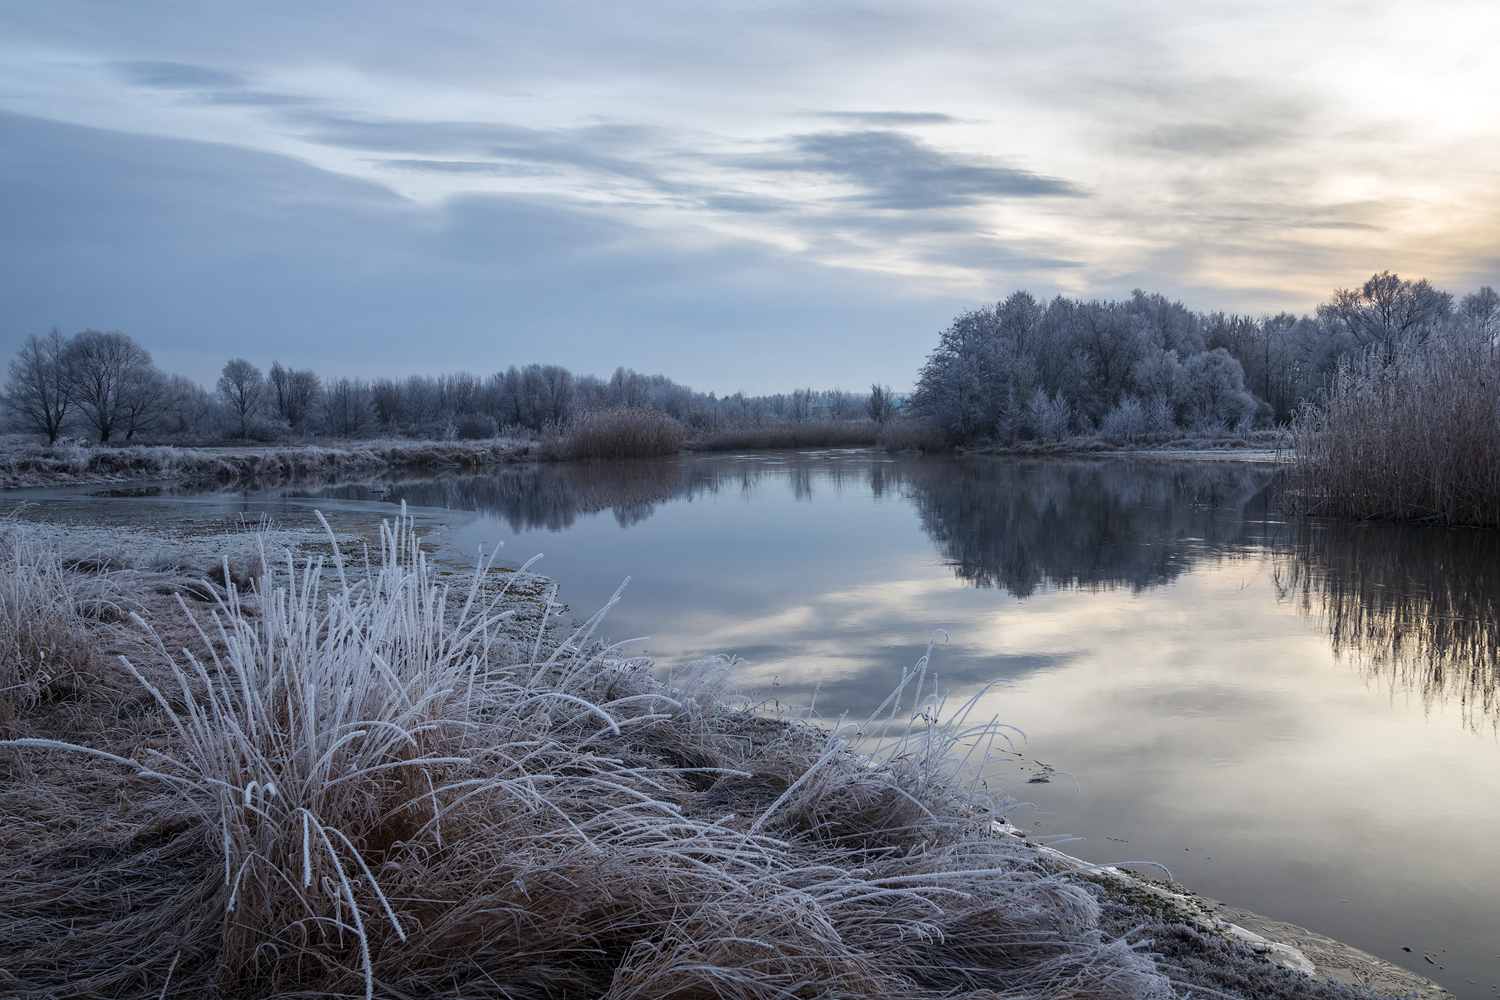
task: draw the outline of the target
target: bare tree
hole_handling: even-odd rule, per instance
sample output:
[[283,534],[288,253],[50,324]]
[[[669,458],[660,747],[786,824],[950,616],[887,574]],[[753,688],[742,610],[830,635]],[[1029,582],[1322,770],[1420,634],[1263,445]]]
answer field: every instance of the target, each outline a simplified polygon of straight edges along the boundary
[[0,401],[27,428],[47,435],[49,445],[55,443],[72,401],[63,360],[68,343],[55,326],[44,339],[30,334],[17,355],[9,364],[9,377]]
[[129,378],[125,391],[120,394],[119,423],[124,432],[126,441],[131,441],[137,433],[149,432],[165,419],[173,391],[172,382],[166,374],[152,364],[135,371]]
[[869,418],[882,425],[893,416],[895,407],[891,386],[872,383],[870,395],[865,406]]
[[339,437],[353,437],[366,427],[372,415],[370,387],[358,379],[340,378],[331,380],[326,385],[323,400],[324,415],[328,431]]
[[104,332],[89,329],[71,338],[62,359],[70,395],[97,434],[101,443],[107,443],[121,416],[122,405],[131,391],[139,386],[139,374],[153,365],[150,354],[130,337],[119,331]]
[[265,393],[265,379],[260,370],[244,358],[235,358],[226,363],[216,386],[219,396],[223,399],[238,420],[240,438],[248,437],[250,419],[258,413]]
[[304,425],[314,410],[322,391],[321,381],[314,371],[284,368],[278,361],[273,363],[267,377],[269,401],[275,416],[286,423],[289,429],[295,430]]
[[168,381],[168,396],[163,407],[164,420],[162,425],[169,433],[181,436],[202,434],[215,413],[217,406],[212,396],[199,384],[185,376],[171,375]]

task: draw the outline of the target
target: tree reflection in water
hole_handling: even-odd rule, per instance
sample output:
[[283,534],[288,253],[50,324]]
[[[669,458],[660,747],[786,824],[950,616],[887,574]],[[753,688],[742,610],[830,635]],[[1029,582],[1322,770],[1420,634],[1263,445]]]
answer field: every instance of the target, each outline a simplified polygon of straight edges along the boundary
[[998,587],[1022,599],[1045,589],[1145,589],[1169,583],[1201,560],[1246,553],[1260,540],[1246,536],[1246,507],[1264,508],[1263,492],[1275,473],[1245,463],[1159,463],[1045,460],[998,463],[958,462],[908,480],[924,528],[961,579],[980,587]]
[[[1393,691],[1414,691],[1427,703],[1457,699],[1471,725],[1500,723],[1500,533],[1287,518],[1278,510],[1275,470],[1246,463],[1045,459],[927,458],[856,453],[723,456],[522,466],[490,474],[392,481],[388,498],[422,506],[472,510],[503,520],[513,531],[564,531],[583,516],[607,510],[625,528],[650,518],[661,504],[707,494],[752,497],[759,489],[784,489],[803,502],[847,490],[881,501],[912,504],[924,531],[959,579],[975,587],[994,588],[1023,599],[1048,590],[1129,588],[1135,592],[1170,584],[1196,566],[1233,558],[1270,558],[1278,596],[1326,628],[1336,653],[1349,656]],[[371,495],[366,486],[320,488],[307,495],[365,499]]]
[[1471,728],[1500,723],[1500,532],[1318,519],[1292,523],[1288,543],[1278,555],[1277,582],[1280,593],[1326,628],[1336,654],[1347,656],[1393,692],[1416,693],[1426,705],[1457,700]]

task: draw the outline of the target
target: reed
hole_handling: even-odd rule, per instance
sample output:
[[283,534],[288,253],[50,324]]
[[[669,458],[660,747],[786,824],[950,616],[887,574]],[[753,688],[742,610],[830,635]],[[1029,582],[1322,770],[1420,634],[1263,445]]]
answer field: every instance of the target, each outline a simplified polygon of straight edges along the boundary
[[544,458],[565,460],[657,457],[677,454],[682,446],[684,430],[680,422],[665,413],[636,407],[587,410],[562,427],[550,429],[543,435],[542,454]]
[[924,657],[872,719],[828,733],[728,707],[731,661],[704,659],[658,681],[649,661],[593,639],[603,611],[559,644],[538,637],[525,651],[497,638],[504,616],[482,570],[455,596],[437,584],[407,520],[384,531],[379,561],[364,574],[341,559],[264,573],[252,606],[231,586],[201,626],[197,652],[157,647],[156,672],[127,662],[166,728],[130,749],[38,738],[8,741],[9,753],[81,761],[99,789],[114,784],[145,813],[112,839],[13,850],[1,862],[9,900],[0,921],[4,990],[16,996],[251,996],[946,997],[962,994],[1141,998],[1171,995],[1148,954],[1099,933],[1099,904],[1050,857],[998,829],[1010,799],[988,790],[1000,725],[971,718],[979,699],[951,707],[931,687]]
[[698,432],[686,442],[686,447],[694,451],[748,450],[782,448],[870,447],[876,443],[880,425],[871,420],[826,420],[828,421],[779,422],[760,425],[744,424],[725,427],[716,430]]
[[1389,363],[1373,357],[1341,369],[1322,402],[1306,407],[1293,423],[1292,440],[1297,459],[1293,496],[1307,512],[1362,519],[1417,520],[1449,525],[1500,527],[1500,348],[1492,344],[1444,340],[1420,349],[1406,349]]
[[954,444],[934,420],[924,417],[895,418],[881,425],[876,443],[879,447],[890,452],[909,451],[940,452],[953,450]]

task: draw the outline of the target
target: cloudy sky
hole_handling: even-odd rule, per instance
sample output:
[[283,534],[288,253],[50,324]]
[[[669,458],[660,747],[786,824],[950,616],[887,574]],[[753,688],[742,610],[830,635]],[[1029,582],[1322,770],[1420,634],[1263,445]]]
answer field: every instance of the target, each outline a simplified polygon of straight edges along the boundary
[[361,376],[548,362],[604,374],[620,363],[721,392],[909,381],[952,315],[1017,289],[1098,297],[1158,289],[1195,307],[1254,312],[1310,309],[1330,291],[1386,268],[1460,292],[1500,281],[1500,9],[1494,1],[1015,2],[465,3],[0,0],[0,355],[33,331],[121,328],[152,349],[163,366],[210,381],[230,354]]

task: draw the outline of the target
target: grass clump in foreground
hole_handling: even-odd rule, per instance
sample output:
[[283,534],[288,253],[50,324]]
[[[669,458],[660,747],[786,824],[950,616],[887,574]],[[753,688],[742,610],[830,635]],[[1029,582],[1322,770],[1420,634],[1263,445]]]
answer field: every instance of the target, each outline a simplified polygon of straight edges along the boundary
[[1293,444],[1298,461],[1294,486],[1301,503],[1308,512],[1352,518],[1418,520],[1450,525],[1500,527],[1500,348],[1493,344],[1442,339],[1421,347],[1407,348],[1391,360],[1375,356],[1340,370],[1322,403],[1307,408],[1293,424]]
[[[258,593],[227,591],[200,624],[196,652],[157,645],[155,655],[122,664],[143,693],[108,720],[82,719],[70,736],[22,714],[14,726],[35,733],[0,745],[5,822],[0,986],[16,996],[230,996],[709,997],[1169,996],[1173,991],[1147,955],[1098,931],[1098,903],[1034,848],[995,831],[1004,800],[983,789],[986,752],[999,727],[927,722],[946,709],[930,696],[901,724],[894,693],[883,720],[829,734],[725,706],[728,660],[702,660],[661,683],[648,662],[592,640],[597,617],[560,645],[539,639],[518,650],[477,575],[461,603],[435,582],[407,522],[385,532],[381,561],[361,580],[336,556],[328,592],[319,563],[263,569]],[[58,804],[70,794],[111,815],[66,815]],[[908,696],[924,682],[919,669],[902,686]]]
[[588,410],[560,427],[550,429],[543,435],[542,456],[553,460],[653,457],[677,454],[683,443],[684,429],[681,423],[665,413],[636,407]]

